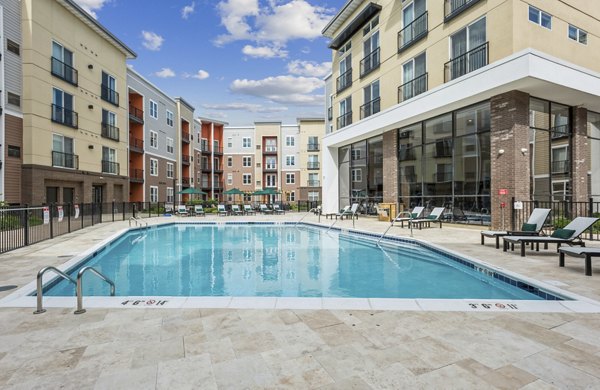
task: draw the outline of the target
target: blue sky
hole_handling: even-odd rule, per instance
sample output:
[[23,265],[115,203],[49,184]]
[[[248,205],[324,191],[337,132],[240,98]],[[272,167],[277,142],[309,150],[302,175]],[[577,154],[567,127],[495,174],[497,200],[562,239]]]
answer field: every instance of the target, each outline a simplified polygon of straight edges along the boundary
[[196,115],[226,121],[233,125],[249,125],[256,121],[274,120],[294,124],[297,117],[324,117],[323,76],[330,71],[331,52],[327,47],[327,39],[320,34],[323,27],[344,4],[346,0],[75,0],[138,54],[138,58],[130,62],[134,69],[173,97],[180,96],[196,107]]

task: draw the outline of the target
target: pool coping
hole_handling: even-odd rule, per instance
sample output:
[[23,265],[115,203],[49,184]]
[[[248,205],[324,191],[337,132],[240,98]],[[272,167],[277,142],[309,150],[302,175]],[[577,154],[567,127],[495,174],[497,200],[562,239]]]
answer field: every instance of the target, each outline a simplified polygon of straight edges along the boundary
[[[555,286],[488,263],[484,261],[420,239],[394,236],[385,236],[382,241],[385,246],[400,242],[419,245],[444,254],[459,262],[463,259],[472,264],[474,269],[504,281],[495,275],[514,280],[515,279],[535,288],[549,292],[556,298],[565,298],[569,300],[518,300],[496,299],[449,299],[395,298],[339,298],[335,297],[319,298],[297,297],[247,297],[229,296],[225,297],[199,296],[190,297],[148,296],[84,297],[84,308],[158,308],[181,309],[203,308],[242,309],[351,310],[448,311],[471,312],[536,312],[559,313],[600,313],[600,302],[559,288]],[[170,220],[151,225],[150,229],[176,224],[195,225],[302,225],[335,230],[343,234],[356,234],[374,241],[382,235],[363,230],[334,227],[310,222],[254,221],[174,221]],[[131,227],[117,231],[56,268],[66,271],[90,256],[94,256],[106,249],[115,241],[130,231],[143,230],[145,227]],[[36,297],[29,295],[36,291],[36,279],[0,300],[0,307],[36,307]],[[44,298],[44,308],[76,308],[76,297],[59,297],[49,296]],[[59,277],[54,274],[46,274],[43,279],[44,285],[51,283]]]

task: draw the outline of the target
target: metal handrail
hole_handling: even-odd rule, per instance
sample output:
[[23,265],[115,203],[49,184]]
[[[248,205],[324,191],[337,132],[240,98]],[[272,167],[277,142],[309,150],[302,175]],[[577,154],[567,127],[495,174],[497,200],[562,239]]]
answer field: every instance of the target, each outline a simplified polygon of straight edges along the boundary
[[[297,227],[298,224],[312,212],[313,212],[318,209],[312,208],[311,208],[302,218],[295,223],[294,227]],[[320,212],[319,214],[319,222],[320,220]]]
[[43,308],[42,299],[43,301],[43,276],[46,271],[53,271],[59,276],[73,283],[73,284],[77,284],[75,280],[62,271],[57,268],[52,266],[41,268],[37,275],[37,310],[32,314],[41,314],[47,311]]
[[136,225],[136,227],[140,225],[139,224],[143,223],[147,226],[144,227],[148,228],[149,225],[148,225],[147,221],[142,220],[141,218],[136,218],[138,217],[131,216],[129,219],[129,227],[131,227],[131,222],[132,220],[135,221]]
[[77,289],[77,309],[73,314],[82,314],[87,311],[83,308],[83,292],[82,294],[83,287],[82,282],[82,278],[85,272],[89,271],[91,272],[106,282],[110,285],[110,295],[115,297],[115,286],[114,282],[98,271],[92,267],[88,266],[79,270],[76,283]]
[[411,213],[407,211],[402,211],[397,214],[395,218],[393,218],[390,225],[379,238],[377,241],[377,244],[381,243],[380,242],[389,230],[394,226],[394,222],[402,215],[404,214],[408,214],[409,218],[409,227],[411,232],[410,234],[412,238],[413,234],[413,227],[411,221],[412,223],[413,218]]

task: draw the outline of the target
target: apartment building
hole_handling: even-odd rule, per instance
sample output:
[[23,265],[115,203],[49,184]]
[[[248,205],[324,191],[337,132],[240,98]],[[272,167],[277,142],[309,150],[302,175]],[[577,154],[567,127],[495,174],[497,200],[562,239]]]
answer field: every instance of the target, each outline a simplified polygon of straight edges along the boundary
[[127,201],[129,189],[127,137],[119,130],[127,125],[126,92],[126,59],[136,58],[136,54],[98,22],[71,0],[21,0],[23,92],[21,102],[23,117],[22,178],[22,202],[32,204],[60,202],[94,202]]
[[356,200],[368,205],[382,201],[396,203],[407,208],[417,205],[450,206],[478,215],[491,215],[492,226],[500,228],[502,207],[514,197],[519,200],[575,200],[600,199],[600,114],[600,7],[593,1],[491,0],[447,0],[436,2],[421,0],[349,0],[324,29],[322,34],[331,39],[333,69],[326,104],[332,111],[333,131],[323,139],[324,209],[330,212]]
[[228,123],[212,119],[199,117],[194,120],[194,127],[196,136],[194,140],[194,154],[196,155],[195,166],[197,188],[206,193],[203,197],[213,199],[220,200],[224,199],[222,193],[224,188],[223,177],[224,172],[223,149],[223,141],[224,127]]
[[127,84],[129,100],[129,138],[130,142],[129,157],[129,171],[130,189],[129,200],[133,202],[145,201],[174,203],[176,180],[175,176],[178,152],[181,146],[176,142],[177,136],[177,106],[175,101],[154,85],[132,69],[127,69]]
[[298,195],[299,199],[311,201],[318,201],[322,199],[321,188],[321,179],[322,175],[321,166],[321,141],[326,131],[325,123],[323,118],[298,118],[299,136],[299,157],[300,173],[298,189]]
[[2,45],[0,53],[0,152],[0,200],[12,204],[19,204],[21,199],[21,177],[23,130],[23,118],[21,110],[22,101],[21,32],[20,3],[16,1],[0,0],[0,41]]
[[[193,145],[192,146],[193,139],[194,107],[180,97],[175,98],[177,110],[178,125],[177,138],[177,143],[179,147],[178,161],[176,175],[177,192],[181,191],[194,186]],[[191,196],[184,194],[177,194],[177,200],[179,203],[188,201]]]
[[[237,188],[245,192],[252,192],[262,187],[256,185],[255,180],[255,166],[256,162],[255,143],[255,131],[254,126],[242,127],[234,127],[226,126],[224,129],[224,157],[225,161],[224,172],[224,189],[227,190]],[[244,200],[251,201],[250,196]],[[229,199],[233,200],[233,196]]]

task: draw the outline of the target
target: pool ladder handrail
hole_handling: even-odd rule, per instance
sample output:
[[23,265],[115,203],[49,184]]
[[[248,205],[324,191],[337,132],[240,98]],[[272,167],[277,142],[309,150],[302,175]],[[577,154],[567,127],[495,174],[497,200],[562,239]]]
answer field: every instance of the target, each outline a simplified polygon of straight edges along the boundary
[[[350,214],[343,214],[343,213],[339,215],[340,217],[340,221],[343,217],[343,215],[349,215],[353,218],[352,219],[353,228],[355,228],[355,218],[358,212],[358,208],[357,210],[353,212]],[[336,215],[336,220],[330,225],[326,232],[327,233],[337,222],[338,220]]]
[[144,225],[145,223],[145,228],[148,228],[149,226],[147,222],[133,216],[129,218],[129,225],[131,228],[131,223],[132,219],[136,224],[136,227],[143,223]]
[[376,243],[379,244],[389,230],[394,226],[394,222],[402,215],[404,214],[408,214],[409,218],[409,220],[410,236],[413,237],[413,228],[412,223],[413,217],[411,213],[407,211],[402,211],[397,214],[395,218],[393,218],[390,225],[383,233],[379,238]]
[[[298,224],[312,212],[313,212],[318,209],[314,208],[310,208],[312,209],[308,210],[306,214],[299,220],[294,224],[294,227],[297,227]],[[320,218],[320,213],[319,215],[319,220]]]
[[77,280],[76,284],[77,288],[77,309],[73,314],[82,314],[87,311],[83,308],[83,276],[87,270],[91,272],[102,280],[106,282],[110,285],[110,295],[115,297],[115,285],[113,281],[89,265],[80,269],[77,276]]
[[37,276],[36,280],[37,286],[37,310],[32,313],[35,314],[41,314],[47,311],[43,307],[43,275],[48,271],[54,271],[57,275],[70,282],[77,285],[77,282],[67,274],[55,267],[51,266],[47,266],[39,270]]

